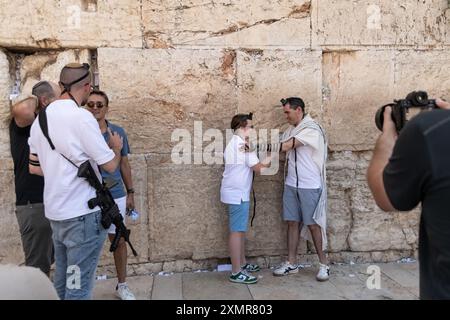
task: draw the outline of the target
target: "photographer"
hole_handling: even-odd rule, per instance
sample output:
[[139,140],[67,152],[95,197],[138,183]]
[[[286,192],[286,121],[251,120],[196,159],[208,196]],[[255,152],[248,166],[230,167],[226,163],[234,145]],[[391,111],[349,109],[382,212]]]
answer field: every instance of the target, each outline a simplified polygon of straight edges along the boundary
[[[38,116],[38,120],[33,123],[29,140],[30,150],[29,168],[31,173],[44,176],[44,195],[45,215],[50,221],[53,234],[56,268],[54,278],[54,285],[60,299],[90,299],[94,282],[95,272],[100,254],[106,235],[106,231],[101,224],[101,212],[97,207],[89,210],[88,201],[96,196],[96,191],[86,180],[78,177],[78,167],[89,159],[97,176],[101,179],[97,166],[108,172],[114,172],[120,162],[121,157],[122,141],[118,135],[112,134],[110,138],[111,150],[102,137],[98,124],[89,112],[80,107],[86,103],[91,90],[91,77],[88,64],[73,64],[65,65],[60,74],[61,97],[50,105]],[[41,120],[47,118],[47,128],[43,127]]]
[[[391,117],[392,110],[390,106],[385,108],[384,115],[383,131],[376,143],[372,159],[367,171],[368,184],[378,206],[385,211],[392,211],[396,210],[405,211],[411,210],[421,203],[422,211],[420,222],[419,239],[420,287],[420,299],[450,299],[450,218],[449,214],[450,202],[450,150],[448,146],[450,133],[450,110],[434,110],[417,115],[406,125],[398,136],[395,124]],[[442,109],[450,109],[450,104],[438,99],[435,104]]]
[[16,215],[19,227],[25,259],[25,265],[38,268],[43,272],[49,276],[51,265],[53,261],[53,251],[51,227],[49,222],[45,217],[43,201],[44,180],[41,176],[30,175],[28,167],[29,149],[28,142],[31,126],[39,112],[49,104],[55,100],[60,94],[60,89],[56,84],[45,81],[41,81],[33,86],[32,92],[32,96],[20,96],[13,104],[11,110],[11,119],[9,128],[10,140],[10,149],[14,164],[14,168],[16,203]]

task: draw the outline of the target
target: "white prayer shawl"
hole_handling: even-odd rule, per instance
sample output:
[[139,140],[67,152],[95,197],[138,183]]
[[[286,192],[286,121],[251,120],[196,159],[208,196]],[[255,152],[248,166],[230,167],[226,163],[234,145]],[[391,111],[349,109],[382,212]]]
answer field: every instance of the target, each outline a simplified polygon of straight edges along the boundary
[[[322,185],[322,190],[318,204],[313,215],[313,220],[321,227],[322,233],[322,249],[325,250],[327,246],[326,223],[327,199],[327,186],[326,171],[327,149],[327,141],[325,132],[321,126],[308,115],[306,115],[297,127],[291,126],[281,135],[281,142],[286,142],[294,137],[302,143],[313,148],[312,158],[314,163],[317,165],[321,173]],[[300,235],[305,239],[313,242],[311,234],[307,226],[303,225]],[[289,158],[289,154],[295,150],[291,149],[286,156],[285,169]]]

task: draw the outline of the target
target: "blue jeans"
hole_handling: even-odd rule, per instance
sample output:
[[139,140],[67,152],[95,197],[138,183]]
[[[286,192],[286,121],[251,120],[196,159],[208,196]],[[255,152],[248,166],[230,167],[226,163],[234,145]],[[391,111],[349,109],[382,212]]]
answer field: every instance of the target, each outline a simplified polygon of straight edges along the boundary
[[106,236],[107,232],[101,224],[101,211],[88,214],[74,218],[61,221],[50,221],[53,232],[53,240],[55,251],[55,258],[56,266],[54,278],[54,285],[60,299],[65,300],[82,300],[91,299],[95,278],[95,273],[99,258]]

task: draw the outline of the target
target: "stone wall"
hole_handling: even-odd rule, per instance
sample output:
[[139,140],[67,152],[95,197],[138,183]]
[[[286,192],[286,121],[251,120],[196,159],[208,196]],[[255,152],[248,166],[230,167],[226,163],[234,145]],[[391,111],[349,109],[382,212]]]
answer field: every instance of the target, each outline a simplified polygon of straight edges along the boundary
[[[285,122],[282,111],[276,107],[280,98],[295,95],[303,96],[310,113],[325,126],[329,139],[328,181],[329,191],[328,229],[330,258],[335,261],[389,261],[416,254],[419,210],[405,213],[385,213],[378,209],[371,197],[365,178],[365,173],[377,133],[372,119],[378,107],[413,90],[424,89],[434,96],[450,96],[450,8],[447,0],[353,0],[283,0],[277,1],[205,0],[117,0],[10,1],[0,0],[0,193],[0,262],[22,263],[23,257],[14,208],[13,166],[10,158],[7,122],[10,107],[9,95],[17,90],[29,91],[33,84],[42,79],[56,81],[62,65],[74,61],[91,63],[96,71],[98,84],[110,95],[110,119],[125,128],[129,136],[137,208],[142,216],[131,226],[133,243],[141,256],[131,259],[130,274],[160,271],[183,271],[216,266],[227,258],[227,214],[218,197],[223,166],[219,164],[173,164],[170,153],[175,143],[170,140],[173,130],[179,128],[194,132],[194,121],[202,121],[203,132],[210,128],[225,131],[234,113],[254,111],[256,128],[282,128]],[[256,177],[257,216],[248,233],[248,254],[264,266],[278,263],[286,253],[286,229],[281,220],[282,161],[278,175]],[[313,246],[302,243],[298,251],[302,261],[314,261]],[[112,260],[106,246],[101,263],[106,271],[113,271]],[[192,149],[194,159],[201,159],[201,143]]]

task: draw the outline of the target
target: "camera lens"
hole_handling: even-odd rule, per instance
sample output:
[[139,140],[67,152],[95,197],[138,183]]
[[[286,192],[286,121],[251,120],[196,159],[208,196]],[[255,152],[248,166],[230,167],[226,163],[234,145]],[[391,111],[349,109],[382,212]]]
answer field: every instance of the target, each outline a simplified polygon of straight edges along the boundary
[[378,109],[375,115],[375,123],[377,127],[381,132],[383,128],[384,114],[385,107],[382,107]]
[[428,96],[426,92],[424,91],[416,91],[418,92],[414,92],[410,93],[407,97],[407,101],[408,100],[410,100],[412,105],[415,106],[420,106],[427,105],[428,103]]

